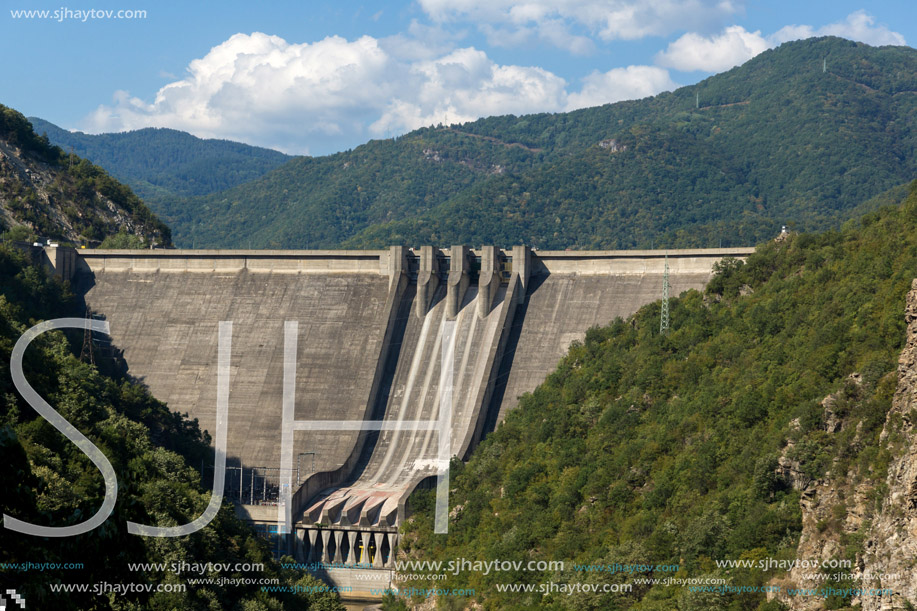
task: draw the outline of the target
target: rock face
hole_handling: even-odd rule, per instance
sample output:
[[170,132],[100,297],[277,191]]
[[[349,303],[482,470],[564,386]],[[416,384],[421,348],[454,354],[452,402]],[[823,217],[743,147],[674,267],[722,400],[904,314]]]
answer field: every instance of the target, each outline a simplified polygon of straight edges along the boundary
[[874,577],[861,583],[861,587],[884,588],[891,589],[894,594],[879,596],[862,596],[861,603],[863,611],[910,609],[917,605],[917,572],[914,568],[917,561],[917,432],[914,427],[917,405],[917,279],[908,295],[905,316],[907,324],[907,340],[898,362],[898,383],[891,409],[887,416],[881,439],[891,451],[893,458],[890,463],[886,483],[888,490],[865,544],[862,562],[862,573]]
[[[22,148],[0,134],[0,231],[22,225],[26,226],[36,234],[78,244],[95,245],[107,236],[121,232],[137,236],[152,244],[169,245],[168,229],[158,221],[130,191],[110,178],[95,183],[83,176],[71,175],[66,166],[45,159]],[[73,164],[84,163],[78,158],[74,158]]]
[[[842,558],[845,539],[857,538],[863,540],[863,545],[852,566],[815,569],[807,567],[795,567],[784,576],[771,582],[782,587],[782,592],[775,596],[793,610],[808,611],[823,608],[824,599],[817,596],[789,596],[787,588],[818,590],[829,585],[823,574],[849,574],[852,578],[852,588],[891,590],[891,594],[855,596],[847,599],[853,605],[859,604],[862,611],[884,611],[912,609],[917,605],[917,452],[917,309],[917,280],[914,280],[906,301],[905,318],[907,324],[906,344],[899,357],[896,390],[880,438],[880,443],[891,455],[885,482],[856,469],[841,473],[836,462],[819,480],[806,476],[793,458],[795,444],[790,440],[778,460],[777,475],[801,493],[802,529],[796,555],[797,560],[825,562]],[[843,398],[842,391],[825,397],[821,404],[824,411],[825,434],[843,433],[847,425],[836,406]],[[863,381],[857,373],[847,379],[847,389],[858,387]],[[862,445],[859,424],[852,436],[851,446]],[[874,499],[878,491],[880,495],[879,503]]]
[[[796,555],[801,564],[793,568],[783,577],[772,583],[783,588],[777,597],[793,610],[812,611],[823,608],[824,599],[814,596],[790,596],[787,591],[791,588],[817,590],[826,586],[825,580],[821,578],[820,569],[813,568],[810,563],[816,560],[820,562],[837,559],[843,556],[842,536],[861,532],[868,524],[869,513],[868,488],[858,483],[863,480],[859,471],[839,472],[836,462],[823,478],[813,479],[802,472],[797,461],[792,458],[796,444],[790,440],[778,460],[777,474],[801,493],[800,503],[802,518],[802,529]],[[844,430],[846,423],[834,410],[844,391],[826,396],[821,403],[825,417],[825,433],[836,434]],[[857,566],[825,569],[823,573],[858,573]],[[848,387],[860,385],[862,380],[859,374],[853,373],[847,379]],[[858,426],[851,443],[859,444],[860,431]],[[798,419],[791,423],[791,428],[799,428]]]

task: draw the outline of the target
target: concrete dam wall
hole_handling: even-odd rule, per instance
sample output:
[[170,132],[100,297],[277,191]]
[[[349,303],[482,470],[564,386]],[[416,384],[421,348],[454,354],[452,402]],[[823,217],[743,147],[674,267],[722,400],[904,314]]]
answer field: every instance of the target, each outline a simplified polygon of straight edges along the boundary
[[[232,321],[229,393],[227,499],[256,524],[293,528],[287,550],[304,560],[366,562],[381,570],[390,565],[397,542],[397,527],[405,517],[407,498],[421,481],[441,475],[448,456],[466,457],[481,437],[554,369],[572,341],[584,338],[587,329],[627,315],[661,296],[666,263],[672,295],[704,286],[715,262],[726,256],[744,258],[754,250],[745,248],[663,251],[541,252],[523,248],[393,248],[375,251],[120,251],[45,249],[44,257],[59,274],[69,279],[90,310],[110,321],[112,345],[122,351],[130,373],[175,411],[189,414],[211,433],[216,423],[218,328],[221,321]],[[426,423],[448,422],[446,433]]]

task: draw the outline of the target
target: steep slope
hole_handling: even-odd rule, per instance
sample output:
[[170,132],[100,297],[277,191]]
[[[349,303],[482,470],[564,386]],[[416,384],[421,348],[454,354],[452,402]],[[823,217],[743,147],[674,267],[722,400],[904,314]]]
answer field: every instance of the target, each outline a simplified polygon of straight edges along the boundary
[[13,237],[46,236],[77,244],[98,243],[107,237],[118,234],[133,236],[137,243],[170,245],[171,231],[125,186],[112,179],[105,171],[81,158],[64,154],[59,148],[50,145],[47,139],[36,136],[29,122],[19,113],[0,104],[0,232],[10,230]]
[[910,179],[917,170],[917,51],[908,47],[875,47],[830,37],[787,43],[725,73],[671,93],[568,113],[494,117],[458,126],[421,129],[394,140],[374,141],[348,152],[321,158],[297,159],[256,180],[216,194],[166,203],[155,210],[173,225],[179,244],[203,246],[310,247],[378,247],[393,243],[528,243],[543,248],[599,248],[716,246],[752,243],[775,234],[783,223],[801,230],[833,228],[852,215],[852,209],[876,194]]
[[[886,500],[872,518],[873,522],[863,547],[862,573],[869,575],[886,575],[889,577],[868,579],[864,585],[891,589],[895,594],[882,597],[863,597],[863,611],[878,611],[893,604],[905,608],[917,599],[917,576],[911,571],[902,569],[909,566],[917,554],[917,537],[912,536],[917,530],[917,435],[915,418],[917,411],[917,278],[908,296],[905,318],[907,324],[907,343],[898,360],[898,383],[880,440],[883,449],[893,457],[889,464],[886,482],[876,482],[878,486],[887,485]],[[854,529],[845,528],[841,531],[849,536]]]
[[181,131],[159,128],[148,128],[129,132],[94,135],[67,131],[45,120],[31,116],[30,120],[36,133],[46,135],[51,143],[102,166],[116,178],[127,184],[145,200],[159,204],[180,197],[204,195],[233,187],[261,176],[293,158],[277,151],[224,140],[201,139]]
[[[794,608],[877,608],[885,599],[852,594],[854,588],[888,588],[915,604],[913,571],[898,561],[913,550],[912,463],[913,346],[897,361],[906,337],[905,297],[917,272],[917,181],[902,205],[874,212],[834,233],[793,235],[764,244],[745,263],[725,261],[703,295],[692,291],[671,302],[671,333],[659,335],[659,303],[645,307],[632,318],[589,332],[583,344],[575,344],[557,370],[480,445],[466,465],[454,462],[449,536],[432,535],[432,497],[417,495],[418,513],[401,541],[410,559],[566,560],[564,570],[452,574],[434,587],[473,588],[486,608],[626,609],[782,609],[782,603],[765,599],[776,596]],[[599,592],[553,593],[538,588],[545,583],[597,585]],[[849,561],[851,565],[813,579],[812,561]],[[602,584],[633,584],[632,591],[602,591]],[[499,590],[498,584],[532,584],[533,590]],[[866,572],[899,572],[892,580],[862,576]],[[783,569],[762,569],[758,562],[783,560]],[[723,580],[673,583],[664,578]],[[809,563],[787,574],[788,561]],[[611,570],[615,564],[643,566],[632,570]],[[749,567],[723,565],[739,559],[751,563]],[[813,594],[800,595],[797,588],[813,588]],[[767,596],[761,587],[779,588]],[[913,322],[913,302],[906,319]]]

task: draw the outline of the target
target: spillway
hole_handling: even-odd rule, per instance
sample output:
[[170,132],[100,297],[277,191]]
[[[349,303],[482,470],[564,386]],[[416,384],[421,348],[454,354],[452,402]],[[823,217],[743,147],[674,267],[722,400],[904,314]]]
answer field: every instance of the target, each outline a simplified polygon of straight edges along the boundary
[[[402,346],[404,357],[399,360],[384,414],[385,421],[397,423],[412,421],[437,421],[443,417],[444,402],[449,401],[450,420],[447,424],[455,434],[450,436],[449,457],[460,454],[467,435],[473,434],[479,412],[476,400],[487,382],[487,357],[490,345],[499,340],[499,324],[507,288],[501,287],[497,292],[493,306],[484,318],[477,316],[477,301],[482,294],[475,288],[469,288],[455,320],[450,322],[446,315],[446,289],[440,288],[434,296],[434,304],[423,317],[410,316]],[[399,506],[419,482],[438,473],[440,465],[438,430],[399,430],[381,431],[370,456],[358,466],[351,482],[319,499],[306,510],[305,515],[312,523],[370,526],[397,526]],[[453,359],[448,368],[452,372],[451,397],[444,397],[441,381],[445,364],[443,359]]]

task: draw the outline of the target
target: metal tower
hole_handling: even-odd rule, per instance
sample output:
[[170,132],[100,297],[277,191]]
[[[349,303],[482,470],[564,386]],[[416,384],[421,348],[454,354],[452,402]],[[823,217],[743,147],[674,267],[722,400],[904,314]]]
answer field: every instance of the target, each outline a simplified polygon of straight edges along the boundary
[[660,334],[663,335],[667,334],[669,327],[669,267],[666,253],[665,258],[665,262],[663,282],[663,289],[660,324]]
[[[92,343],[92,332],[88,324],[85,329],[83,343],[80,356],[80,360],[95,365],[95,355]],[[92,312],[87,305],[86,316],[87,321],[93,319]]]

